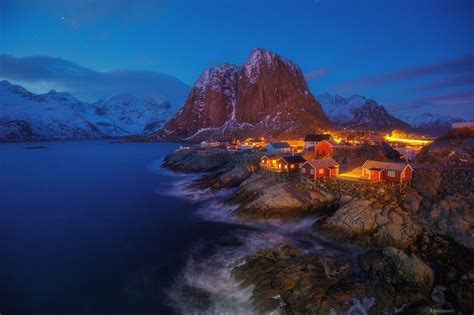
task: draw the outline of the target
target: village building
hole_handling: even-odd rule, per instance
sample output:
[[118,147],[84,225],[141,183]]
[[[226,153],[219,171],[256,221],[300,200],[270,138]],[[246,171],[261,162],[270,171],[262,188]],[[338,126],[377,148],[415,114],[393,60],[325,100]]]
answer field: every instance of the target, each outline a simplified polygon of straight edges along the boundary
[[278,161],[283,157],[287,155],[285,154],[269,154],[261,157],[260,160],[261,166],[268,167],[266,168],[278,169],[279,165],[278,166]]
[[317,143],[324,140],[328,140],[332,137],[328,134],[308,134],[310,135],[306,135],[304,139],[304,149],[307,150],[308,150],[315,147]]
[[306,161],[302,156],[298,155],[293,155],[289,156],[285,156],[279,159],[278,162],[278,167],[280,171],[285,172],[290,172],[288,173],[294,172],[298,172],[298,171],[303,163],[304,164]]
[[356,147],[345,142],[342,142],[338,143],[333,140],[329,139],[331,140],[324,140],[318,143],[315,147],[315,153],[317,157],[331,156],[336,152],[334,151],[350,150]]
[[398,183],[407,182],[411,181],[412,177],[413,169],[411,165],[406,163],[384,162],[368,160],[361,166],[362,172],[362,178],[372,181],[378,181],[383,180]]
[[316,144],[315,149],[316,156],[332,156],[334,152],[334,147],[338,145],[337,144],[335,141],[328,139],[330,140],[323,140],[319,142]]
[[274,143],[269,143],[266,148],[267,148],[268,153],[273,154],[279,154],[277,153],[286,154],[290,154],[291,152],[291,146],[286,142],[272,142]]
[[324,159],[311,160],[307,160],[301,167],[300,171],[301,175],[312,180],[320,178],[337,176],[339,173],[339,165],[334,159],[330,158],[322,158]]

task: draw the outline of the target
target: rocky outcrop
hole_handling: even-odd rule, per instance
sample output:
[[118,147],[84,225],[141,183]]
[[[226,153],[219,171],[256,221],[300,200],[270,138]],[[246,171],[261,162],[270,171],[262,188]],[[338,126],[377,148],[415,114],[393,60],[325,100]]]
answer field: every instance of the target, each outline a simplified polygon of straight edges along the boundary
[[355,146],[350,149],[345,148],[341,149],[335,148],[333,157],[337,162],[345,164],[353,164],[362,165],[365,161],[369,160],[386,161],[400,161],[400,153],[392,148],[392,147],[385,142],[381,142],[383,143],[372,145],[367,145]]
[[432,292],[435,278],[432,269],[420,259],[414,255],[408,255],[402,251],[392,247],[388,247],[381,250],[371,251],[359,257],[360,264],[368,279],[367,284],[376,300],[376,308],[381,312],[388,309],[391,314],[396,309],[401,309],[405,306],[422,301],[430,300],[430,296]]
[[454,292],[457,300],[463,312],[470,314],[474,312],[474,270],[470,270],[463,275],[462,276],[459,281],[452,285],[452,289]]
[[381,183],[375,184],[346,182],[346,183],[333,180],[326,180],[319,183],[330,192],[337,191],[347,196],[340,199],[346,201],[330,216],[315,223],[315,232],[330,238],[366,246],[395,246],[399,248],[406,248],[415,241],[421,229],[416,221],[416,214],[419,207],[420,199],[415,192],[409,192],[406,188],[402,191],[388,184]]
[[401,309],[408,305],[429,300],[433,288],[434,276],[432,269],[414,255],[409,256],[402,251],[391,248],[368,252],[358,259],[363,272],[360,276],[355,273],[358,268],[352,263],[341,258],[335,258],[323,257],[310,253],[305,254],[297,248],[286,245],[282,246],[259,251],[252,255],[245,257],[239,265],[233,269],[232,275],[244,287],[253,286],[252,302],[258,313],[270,312],[277,310],[285,314],[329,314],[335,312],[339,314],[354,311],[351,301],[369,301],[368,307],[370,314],[394,314],[396,309]]
[[176,171],[187,172],[205,172],[214,171],[226,165],[230,159],[230,154],[226,150],[216,149],[210,149],[208,150],[182,150],[166,156],[162,166]]
[[323,190],[314,190],[310,189],[300,182],[298,177],[287,179],[260,172],[254,174],[240,185],[237,191],[228,201],[239,203],[239,208],[235,211],[235,215],[242,219],[251,220],[274,219],[290,219],[333,210],[339,201],[333,195]]
[[467,131],[464,133],[457,131],[453,131],[445,136],[439,138],[431,144],[423,148],[416,158],[416,162],[438,166],[474,166],[474,131]]
[[160,132],[149,137],[148,140],[199,140],[212,138],[222,140],[228,140],[235,137],[262,136],[275,138],[288,137],[300,137],[306,134],[318,132],[329,127],[329,122],[320,105],[311,93],[299,68],[291,62],[271,52],[261,49],[255,49],[246,63],[240,68],[233,65],[225,64],[205,71],[196,82],[185,104],[175,117],[166,124]]
[[467,197],[461,194],[449,195],[442,199],[431,207],[430,211],[427,211],[426,218],[427,223],[435,233],[448,236],[458,243],[469,248],[474,249],[474,192],[467,196]]

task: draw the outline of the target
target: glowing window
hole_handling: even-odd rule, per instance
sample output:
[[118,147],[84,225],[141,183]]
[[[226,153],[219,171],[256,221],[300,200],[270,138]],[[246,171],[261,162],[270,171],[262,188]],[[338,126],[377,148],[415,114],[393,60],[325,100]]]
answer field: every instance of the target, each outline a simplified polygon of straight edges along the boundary
[[324,168],[323,170],[322,168],[318,170],[319,174],[324,174]]

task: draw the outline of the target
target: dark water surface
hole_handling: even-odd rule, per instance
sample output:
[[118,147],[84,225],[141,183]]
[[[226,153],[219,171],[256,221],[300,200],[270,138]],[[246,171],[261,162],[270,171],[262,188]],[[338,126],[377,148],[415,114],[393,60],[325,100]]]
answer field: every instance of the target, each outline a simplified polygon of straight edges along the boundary
[[[285,244],[291,244],[322,256],[355,256],[358,250],[346,245],[322,239],[312,233],[312,226],[317,218],[309,218],[287,222],[240,222],[231,215],[234,208],[221,202],[224,196],[232,192],[189,191],[183,187],[198,176],[172,173],[159,167],[163,158],[179,145],[166,143],[146,143],[126,144],[95,141],[90,142],[67,142],[32,144],[0,144],[0,311],[1,315],[32,314],[95,314],[99,315],[114,314],[254,314],[250,298],[252,288],[241,288],[231,276],[232,269],[242,262],[241,258],[260,249]],[[354,307],[354,314],[365,314],[364,308],[357,302]]]
[[40,143],[45,149],[27,150],[33,144],[0,144],[0,294],[0,311],[1,315],[26,314],[163,314],[177,312],[169,306],[167,290],[185,264],[191,248],[223,236],[233,227],[228,224],[199,220],[192,214],[200,204],[168,193],[180,188],[177,175],[159,169],[162,157],[176,148],[177,144],[121,144],[102,141],[80,142]]

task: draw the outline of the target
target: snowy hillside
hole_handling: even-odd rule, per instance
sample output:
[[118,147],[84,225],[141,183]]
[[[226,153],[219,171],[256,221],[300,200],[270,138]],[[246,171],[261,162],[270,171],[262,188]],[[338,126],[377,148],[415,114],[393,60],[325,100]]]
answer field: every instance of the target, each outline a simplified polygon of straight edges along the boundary
[[177,108],[162,98],[150,97],[142,99],[136,98],[130,95],[119,95],[91,104],[80,101],[69,93],[63,92],[57,92],[53,90],[45,94],[33,94],[20,86],[11,84],[7,81],[0,81],[0,141],[68,140],[73,139],[91,139],[109,137],[147,134],[157,130],[172,116],[176,113]]
[[461,118],[454,117],[431,113],[421,112],[406,111],[396,112],[395,115],[396,117],[410,124],[412,128],[417,129],[423,131],[435,132],[438,134],[442,134],[451,128],[452,123],[456,122],[460,122],[465,121]]
[[409,128],[409,125],[393,116],[381,105],[377,104],[374,100],[366,99],[365,97],[356,95],[346,98],[336,95],[335,96],[327,93],[315,96],[321,104],[325,112],[333,123],[341,127],[356,128],[367,128],[385,130]]

